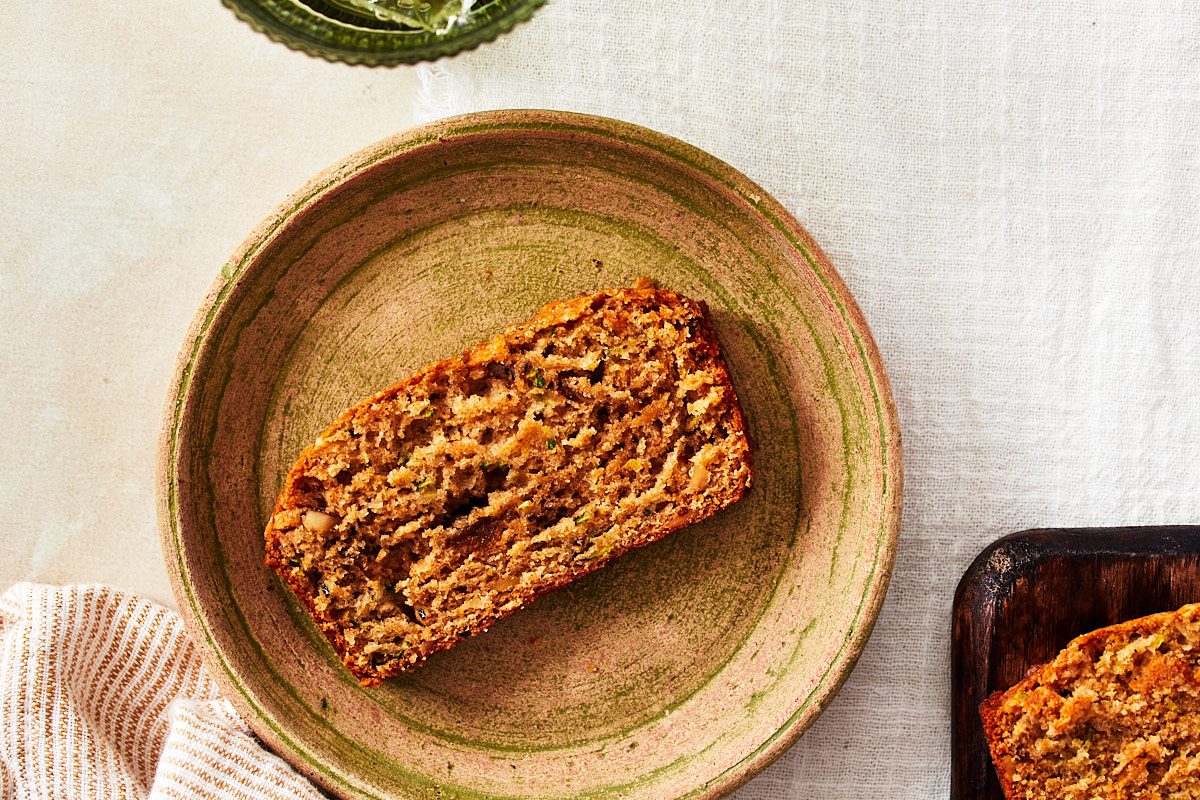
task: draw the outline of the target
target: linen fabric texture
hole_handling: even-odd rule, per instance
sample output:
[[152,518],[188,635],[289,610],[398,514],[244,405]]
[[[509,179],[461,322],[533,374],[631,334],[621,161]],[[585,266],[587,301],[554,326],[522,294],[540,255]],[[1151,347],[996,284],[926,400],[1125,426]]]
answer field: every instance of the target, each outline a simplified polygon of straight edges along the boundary
[[93,585],[56,587],[21,582],[0,596],[0,785],[4,798],[72,800],[318,800],[324,796],[280,758],[265,750],[217,688],[175,613],[152,602],[111,588]]

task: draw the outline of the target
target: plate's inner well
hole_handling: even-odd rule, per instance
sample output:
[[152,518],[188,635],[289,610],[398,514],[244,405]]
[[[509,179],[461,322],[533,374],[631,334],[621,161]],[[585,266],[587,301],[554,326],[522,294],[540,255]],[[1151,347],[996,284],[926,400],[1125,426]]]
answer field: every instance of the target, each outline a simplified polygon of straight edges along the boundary
[[[380,164],[299,214],[264,250],[250,253],[257,270],[235,285],[214,328],[215,348],[196,402],[201,410],[180,475],[196,490],[186,498],[208,522],[212,546],[187,553],[187,567],[206,608],[224,609],[211,634],[245,696],[300,765],[339,790],[413,797],[675,797],[735,771],[795,718],[815,715],[852,652],[890,536],[886,406],[855,326],[785,228],[709,173],[640,144],[547,129],[514,133],[500,129],[435,141]],[[261,529],[293,458],[343,409],[416,370],[529,317],[546,301],[633,282],[640,276],[707,301],[755,442],[756,484],[743,503],[632,555],[432,658],[424,668],[368,691],[355,683],[290,593],[262,566]]]

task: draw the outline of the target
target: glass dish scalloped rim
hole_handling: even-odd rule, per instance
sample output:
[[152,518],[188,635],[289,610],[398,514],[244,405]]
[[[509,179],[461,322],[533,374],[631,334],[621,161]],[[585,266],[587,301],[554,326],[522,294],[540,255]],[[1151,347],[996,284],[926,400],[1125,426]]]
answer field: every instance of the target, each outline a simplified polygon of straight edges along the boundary
[[392,66],[430,61],[471,50],[510,31],[517,25],[529,20],[546,0],[487,0],[473,12],[471,21],[451,35],[441,36],[430,32],[395,28],[359,26],[335,19],[299,0],[221,0],[241,20],[260,33],[292,49],[330,61],[362,66]]

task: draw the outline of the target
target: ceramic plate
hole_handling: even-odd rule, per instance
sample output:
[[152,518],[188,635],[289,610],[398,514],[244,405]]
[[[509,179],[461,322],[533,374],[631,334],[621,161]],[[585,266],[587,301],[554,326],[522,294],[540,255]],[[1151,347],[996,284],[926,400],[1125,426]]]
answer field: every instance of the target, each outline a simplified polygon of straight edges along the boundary
[[[885,593],[897,540],[902,462],[896,419],[881,361],[859,310],[823,253],[780,205],[735,169],[680,141],[618,121],[554,112],[484,113],[446,120],[378,143],[318,177],[260,225],[225,266],[186,342],[163,433],[161,510],[165,550],[181,611],[229,697],[267,744],[330,791],[354,798],[672,798],[721,796],[765,766],[803,732],[832,698],[864,646]],[[546,301],[633,282],[642,275],[708,303],[756,444],[756,484],[747,499],[718,516],[628,556],[374,690],[358,686],[289,593],[263,565],[262,528],[282,479],[299,450],[344,408],[429,362],[446,357],[532,315]]]
[[305,53],[336,61],[375,66],[429,61],[476,47],[494,39],[530,17],[546,0],[476,0],[468,22],[444,34],[409,28],[380,20],[345,0],[223,0],[236,16],[274,40]]

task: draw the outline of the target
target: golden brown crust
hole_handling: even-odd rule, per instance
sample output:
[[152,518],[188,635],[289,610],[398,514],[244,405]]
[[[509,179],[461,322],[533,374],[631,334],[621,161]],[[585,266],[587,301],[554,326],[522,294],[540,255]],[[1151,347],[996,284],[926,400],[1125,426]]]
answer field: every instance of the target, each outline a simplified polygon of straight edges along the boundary
[[1009,800],[1016,797],[1013,781],[1013,766],[1011,758],[1002,750],[998,711],[1006,693],[1001,691],[992,693],[979,708],[985,734],[997,776],[1005,796]]
[[[626,552],[650,544],[741,499],[752,482],[751,447],[743,412],[733,388],[704,304],[666,290],[638,287],[600,292],[546,305],[529,321],[512,327],[488,341],[475,346],[458,356],[429,365],[396,384],[381,391],[342,413],[299,457],[284,482],[265,533],[265,564],[275,570],[304,605],[349,669],[366,686],[375,685],[386,678],[412,667],[410,662],[367,667],[362,660],[354,660],[340,624],[319,605],[315,586],[305,575],[292,568],[281,551],[280,530],[275,522],[278,515],[291,509],[305,508],[311,498],[304,481],[323,441],[354,423],[369,423],[379,407],[433,377],[488,363],[503,363],[514,346],[552,328],[578,320],[608,302],[635,305],[651,304],[668,308],[683,309],[697,320],[694,332],[695,348],[725,388],[727,425],[740,434],[741,452],[736,455],[744,462],[745,480],[707,498],[706,507],[700,511],[682,507],[672,516],[643,529],[635,539],[615,547],[604,556],[574,564],[569,570],[533,590],[519,593],[520,605],[472,625],[463,635],[473,635],[540,596],[599,569]],[[420,662],[432,653],[451,647],[457,639],[432,643],[421,652]]]

